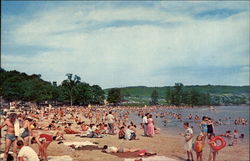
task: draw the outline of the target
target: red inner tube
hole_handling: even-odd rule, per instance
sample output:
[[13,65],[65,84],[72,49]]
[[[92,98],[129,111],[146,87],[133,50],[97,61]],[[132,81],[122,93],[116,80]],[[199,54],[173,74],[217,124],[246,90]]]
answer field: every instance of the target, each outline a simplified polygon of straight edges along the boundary
[[214,151],[218,151],[225,147],[226,146],[226,142],[225,141],[222,137],[218,136],[214,137],[211,141],[218,143],[219,140],[220,144],[218,145],[219,144],[214,145],[216,144],[210,144],[212,148]]

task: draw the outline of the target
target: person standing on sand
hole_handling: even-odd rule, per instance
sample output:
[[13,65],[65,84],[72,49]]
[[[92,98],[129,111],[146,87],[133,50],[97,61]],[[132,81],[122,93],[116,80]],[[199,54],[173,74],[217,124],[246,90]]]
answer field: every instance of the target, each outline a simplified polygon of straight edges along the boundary
[[109,134],[114,135],[114,123],[115,119],[112,113],[112,111],[110,111],[106,118],[107,120],[108,125],[109,129]]
[[203,136],[203,141],[205,144],[206,136],[207,138],[208,129],[207,124],[208,126],[208,117],[204,116],[203,115],[202,120],[200,124],[200,128]]
[[8,116],[10,117],[4,121],[0,126],[0,131],[3,127],[7,126],[6,138],[5,147],[4,155],[4,159],[3,159],[4,161],[8,159],[7,158],[10,148],[11,144],[13,144],[13,150],[14,160],[18,159],[17,158],[17,148],[16,144],[17,140],[16,141],[17,137],[15,135],[14,124],[17,118],[17,117],[16,113],[12,113]]
[[144,136],[147,136],[147,124],[148,124],[147,120],[148,118],[147,117],[149,113],[147,113],[143,116],[142,123],[144,131]]
[[185,139],[184,148],[187,152],[188,159],[186,160],[189,161],[194,161],[193,159],[192,148],[193,132],[193,130],[189,127],[189,123],[187,122],[186,121],[183,125],[184,128],[186,129],[184,134],[180,133],[180,135],[184,136]]
[[21,137],[22,137],[24,141],[24,145],[27,146],[29,145],[29,136],[33,135],[32,134],[31,123],[33,120],[30,118],[26,118],[23,124],[23,127],[22,127],[24,130],[22,134],[21,133]]
[[152,137],[154,134],[154,122],[152,118],[152,114],[150,114],[148,115],[147,126],[147,136]]
[[209,117],[208,120],[207,124],[208,122],[207,127],[208,132],[207,130],[208,134],[207,132],[209,138],[211,134],[216,132],[214,132],[214,127],[212,119]]
[[214,144],[212,145],[216,145],[216,143],[214,140],[213,142],[213,138],[215,137],[215,135],[213,132],[210,136],[208,143],[210,147],[210,150],[209,157],[208,161],[216,161],[216,157],[218,153],[217,151],[213,150],[212,146],[210,145]]

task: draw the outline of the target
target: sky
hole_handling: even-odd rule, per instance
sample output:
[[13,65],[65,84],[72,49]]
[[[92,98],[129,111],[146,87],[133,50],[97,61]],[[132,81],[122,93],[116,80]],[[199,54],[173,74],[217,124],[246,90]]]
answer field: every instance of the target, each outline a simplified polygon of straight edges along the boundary
[[87,1],[25,1],[21,2],[15,1],[1,1],[1,66],[6,70],[16,70],[30,74],[41,74],[43,79],[49,81],[55,81],[59,84],[66,78],[65,74],[72,73],[80,76],[81,80],[92,85],[96,84],[104,88],[135,86],[141,85],[150,87],[171,86],[178,82],[188,85],[204,85],[208,84],[217,85],[249,85],[249,19],[249,1],[223,1],[219,2],[211,1],[159,1],[155,2],[149,1],[138,2],[134,1],[97,1],[93,2]]

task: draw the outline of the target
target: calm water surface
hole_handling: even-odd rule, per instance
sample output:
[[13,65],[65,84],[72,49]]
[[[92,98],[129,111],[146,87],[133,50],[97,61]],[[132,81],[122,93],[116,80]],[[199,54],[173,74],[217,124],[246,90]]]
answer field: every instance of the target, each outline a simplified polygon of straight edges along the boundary
[[[216,135],[222,134],[226,132],[227,130],[231,130],[233,132],[235,129],[239,131],[239,134],[243,133],[245,134],[245,138],[248,139],[249,137],[249,125],[234,125],[234,120],[239,118],[240,117],[248,120],[249,122],[249,107],[247,106],[217,106],[219,107],[215,107],[217,111],[212,111],[208,108],[203,108],[181,109],[158,109],[158,110],[154,112],[152,112],[154,121],[156,126],[161,128],[162,132],[165,133],[172,135],[176,135],[180,132],[184,132],[183,126],[183,122],[186,121],[190,123],[190,126],[193,126],[193,130],[196,135],[200,133],[199,124],[200,123],[196,123],[192,120],[188,120],[189,113],[193,115],[193,119],[195,115],[201,116],[199,117],[206,116],[213,118],[211,119],[217,120],[221,119],[223,123],[223,125],[221,125],[215,126],[215,131]],[[159,112],[157,113],[171,112],[183,115],[182,116],[182,122],[179,120],[174,119],[169,116],[161,117],[163,118],[157,117],[156,119],[156,113]],[[132,119],[138,126],[142,121],[142,119],[135,113],[131,113],[129,117],[131,121]],[[164,124],[164,122],[167,118],[168,122]],[[230,117],[231,119],[228,118]]]

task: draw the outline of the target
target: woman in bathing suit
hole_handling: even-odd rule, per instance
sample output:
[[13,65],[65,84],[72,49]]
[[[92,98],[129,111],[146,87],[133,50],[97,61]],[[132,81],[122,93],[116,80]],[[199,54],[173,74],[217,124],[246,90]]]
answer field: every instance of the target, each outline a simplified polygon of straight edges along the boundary
[[32,134],[31,125],[31,123],[33,120],[29,118],[26,118],[23,124],[24,131],[21,135],[21,137],[22,137],[24,141],[24,145],[27,146],[29,145],[29,136],[33,135]]
[[210,139],[211,134],[214,133],[214,129],[213,122],[210,117],[209,119],[208,117],[207,131],[208,129],[207,134],[208,132],[208,136]]
[[208,120],[208,117],[205,116],[204,115],[200,124],[200,128],[203,136],[203,142],[205,143],[206,138],[208,131],[208,126],[207,128],[208,122],[207,124]]
[[41,158],[39,159],[44,159],[44,161],[48,161],[48,156],[47,149],[49,145],[52,141],[56,139],[56,138],[51,135],[45,134],[42,134],[38,135],[32,138],[31,140],[31,144],[37,143],[38,145],[39,151],[39,155]]

